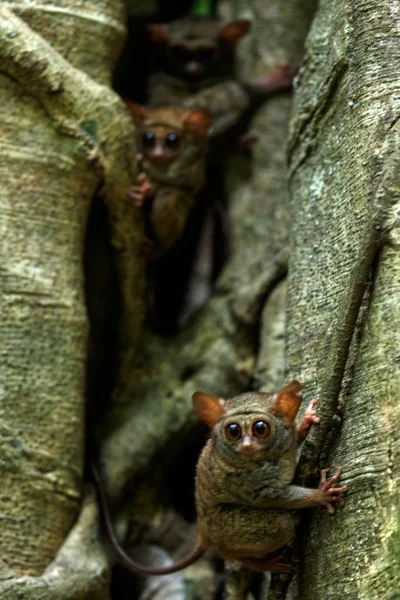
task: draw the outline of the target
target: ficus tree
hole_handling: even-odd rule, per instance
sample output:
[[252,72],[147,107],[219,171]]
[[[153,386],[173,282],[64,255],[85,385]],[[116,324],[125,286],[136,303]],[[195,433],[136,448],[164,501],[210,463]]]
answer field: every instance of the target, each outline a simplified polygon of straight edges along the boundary
[[[126,191],[136,178],[134,129],[120,96],[111,88],[112,76],[125,39],[128,15],[156,14],[157,6],[147,2],[55,0],[51,3],[15,1],[0,5],[1,222],[2,232],[1,302],[0,441],[1,477],[0,596],[6,600],[100,599],[133,597],[125,574],[114,569],[113,592],[109,592],[114,558],[100,533],[98,505],[89,475],[84,472],[84,456],[94,445],[121,536],[136,545],[160,530],[157,542],[170,546],[159,519],[190,536],[191,472],[204,435],[191,411],[191,394],[199,388],[224,398],[249,389],[276,391],[285,379],[297,378],[304,384],[305,400],[318,397],[320,422],[304,445],[296,478],[311,483],[321,465],[341,463],[349,490],[345,508],[333,516],[316,509],[303,519],[293,549],[294,575],[275,575],[256,582],[249,570],[232,568],[225,573],[223,593],[218,586],[220,566],[209,557],[162,585],[154,597],[247,599],[257,594],[264,599],[395,600],[400,595],[399,468],[399,326],[400,319],[398,247],[399,163],[398,4],[393,0],[337,1],[289,0],[219,2],[219,11],[227,18],[241,16],[254,20],[251,34],[239,48],[240,75],[250,83],[283,62],[299,67],[292,95],[282,93],[267,100],[250,124],[259,133],[250,156],[231,154],[224,167],[231,228],[231,253],[208,304],[173,337],[156,335],[146,321],[146,263],[141,249],[145,239],[142,215],[126,201]],[[106,394],[97,381],[99,366],[111,372]],[[108,239],[104,256],[96,244],[97,227]],[[111,349],[107,349],[107,320],[116,324]],[[135,56],[128,75],[134,78]]]

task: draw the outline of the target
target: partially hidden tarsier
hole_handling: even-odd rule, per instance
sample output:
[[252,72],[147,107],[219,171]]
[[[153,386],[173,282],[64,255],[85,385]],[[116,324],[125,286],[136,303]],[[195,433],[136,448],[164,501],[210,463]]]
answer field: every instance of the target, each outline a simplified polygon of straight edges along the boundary
[[198,459],[195,490],[197,515],[198,543],[194,551],[183,560],[170,567],[159,569],[142,565],[133,561],[121,546],[114,531],[105,494],[98,472],[93,468],[108,533],[119,557],[126,566],[136,572],[159,575],[168,574],[183,569],[197,560],[209,548],[214,548],[223,559],[240,561],[251,569],[259,571],[289,571],[291,566],[283,563],[276,551],[293,540],[298,517],[294,510],[322,505],[331,513],[335,512],[333,504],[342,505],[345,501],[339,496],[348,490],[346,485],[335,487],[343,471],[338,467],[334,475],[327,479],[327,469],[322,470],[319,487],[315,489],[290,484],[295,475],[297,447],[306,437],[311,424],[319,422],[314,410],[317,400],[312,400],[299,426],[294,422],[302,400],[301,384],[294,381],[275,394],[250,392],[225,400],[200,392],[193,393],[193,406],[197,415],[211,427],[211,436]]
[[225,80],[234,78],[235,49],[238,43],[248,32],[250,28],[250,22],[244,19],[225,23],[214,17],[201,17],[189,16],[164,24],[153,24],[148,26],[148,36],[157,54],[156,58],[158,70],[149,77],[148,88],[148,104],[154,106],[167,103],[181,103],[189,95]]
[[292,83],[296,70],[286,65],[280,65],[268,73],[265,78],[253,84],[245,84],[237,79],[235,68],[235,56],[238,43],[249,32],[251,23],[244,18],[226,23],[215,17],[192,17],[183,18],[166,24],[153,24],[148,27],[148,34],[157,55],[157,71],[148,77],[147,104],[151,106],[170,104],[183,105],[187,107],[207,108],[213,116],[214,124],[210,131],[210,137],[223,133],[235,124],[254,99],[262,98],[272,93],[291,89]]
[[194,202],[194,196],[203,184],[205,175],[205,155],[207,147],[206,136],[212,121],[209,111],[203,110],[189,110],[179,107],[170,106],[154,108],[145,108],[128,100],[127,104],[137,127],[138,159],[140,169],[137,184],[129,189],[128,198],[137,206],[143,206],[145,211],[147,232],[154,245],[153,259],[172,247],[181,235]]

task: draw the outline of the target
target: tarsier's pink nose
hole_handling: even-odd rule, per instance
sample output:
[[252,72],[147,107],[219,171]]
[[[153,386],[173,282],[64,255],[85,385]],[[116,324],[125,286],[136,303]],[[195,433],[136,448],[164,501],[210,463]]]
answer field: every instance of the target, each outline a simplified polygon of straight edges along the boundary
[[191,75],[200,75],[202,74],[204,69],[200,62],[196,61],[191,61],[186,64],[185,69],[186,72]]
[[254,444],[251,439],[248,435],[245,435],[240,443],[238,448],[239,452],[243,453],[243,454],[251,456],[257,453],[257,448]]

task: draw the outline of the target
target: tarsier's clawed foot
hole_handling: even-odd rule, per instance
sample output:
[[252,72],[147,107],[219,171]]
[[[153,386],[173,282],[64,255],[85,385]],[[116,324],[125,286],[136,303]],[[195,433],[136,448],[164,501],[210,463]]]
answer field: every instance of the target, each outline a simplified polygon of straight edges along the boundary
[[127,195],[128,199],[132,201],[135,206],[140,207],[143,205],[146,199],[152,196],[153,192],[153,187],[148,177],[145,173],[140,173],[137,177],[137,185],[129,188]]
[[278,67],[269,73],[269,74],[265,79],[258,82],[258,85],[261,90],[265,90],[267,92],[276,92],[290,90],[292,86],[293,80],[296,74],[298,69],[291,67],[287,64],[283,64]]
[[316,415],[315,407],[319,401],[314,399],[310,403],[305,412],[302,420],[298,426],[296,430],[298,443],[302,442],[307,436],[310,428],[312,424],[317,424],[321,420]]
[[287,573],[292,571],[293,567],[289,564],[284,561],[284,555],[282,554],[276,555],[272,554],[268,554],[265,556],[260,558],[254,557],[248,557],[240,559],[243,564],[253,570],[259,572],[263,572],[267,571],[272,572],[278,572]]
[[319,487],[319,491],[321,495],[321,504],[325,505],[326,508],[329,513],[333,514],[335,511],[333,504],[334,502],[341,507],[345,503],[344,499],[339,496],[348,490],[347,484],[339,487],[333,487],[340,479],[342,472],[342,467],[337,467],[335,474],[331,478],[327,479],[326,475],[330,468],[323,469],[321,472],[321,477]]
[[254,142],[259,138],[259,134],[256,130],[251,130],[239,136],[237,143],[238,149],[244,151],[250,151]]

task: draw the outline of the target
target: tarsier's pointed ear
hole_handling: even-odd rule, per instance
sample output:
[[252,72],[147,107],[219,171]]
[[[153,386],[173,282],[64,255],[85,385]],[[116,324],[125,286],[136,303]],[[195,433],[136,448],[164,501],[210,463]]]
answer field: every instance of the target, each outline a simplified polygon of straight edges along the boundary
[[148,38],[152,43],[157,44],[161,44],[165,43],[168,39],[168,32],[167,25],[161,24],[151,24],[147,26],[147,32]]
[[184,122],[184,127],[190,130],[194,134],[200,137],[206,137],[207,132],[211,125],[213,120],[210,111],[203,109],[198,109],[190,111]]
[[283,419],[285,425],[291,425],[296,417],[302,401],[302,389],[301,384],[297,381],[293,381],[281,389],[277,396],[274,408],[271,410],[275,415]]
[[130,112],[132,117],[136,124],[141,124],[144,120],[146,116],[146,111],[144,107],[134,102],[129,100],[125,100],[125,101]]
[[219,38],[228,43],[233,49],[239,41],[247,34],[250,28],[250,20],[241,19],[243,20],[238,20],[228,23],[222,27],[219,36]]
[[225,415],[224,400],[207,394],[203,392],[195,392],[192,396],[193,408],[198,417],[202,420],[211,428],[215,426],[223,417]]

